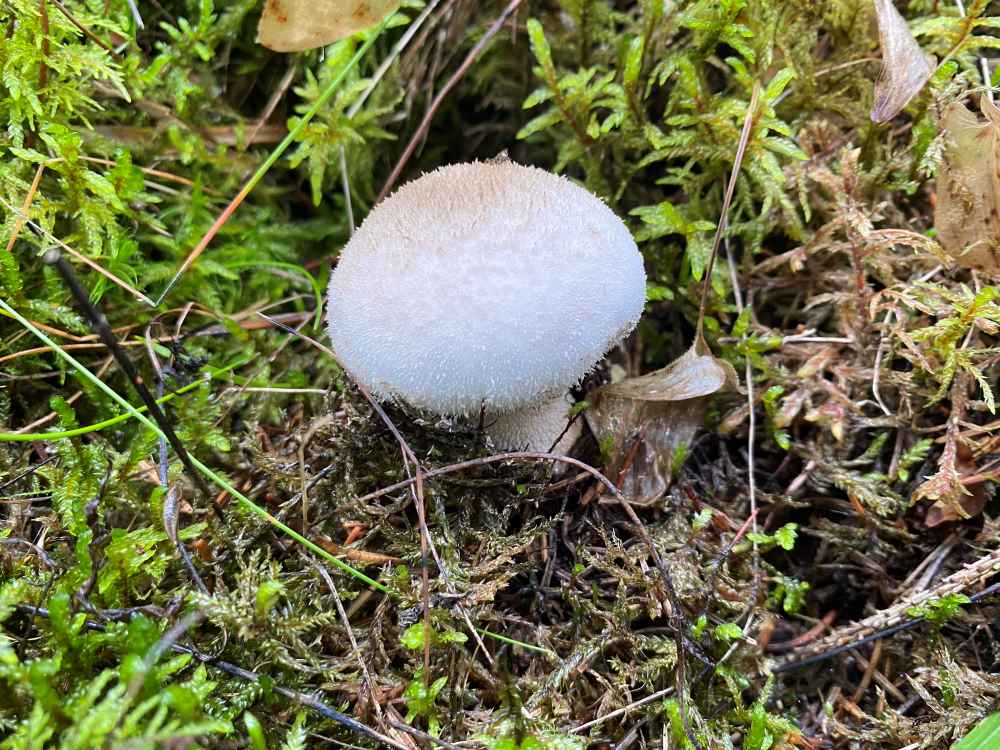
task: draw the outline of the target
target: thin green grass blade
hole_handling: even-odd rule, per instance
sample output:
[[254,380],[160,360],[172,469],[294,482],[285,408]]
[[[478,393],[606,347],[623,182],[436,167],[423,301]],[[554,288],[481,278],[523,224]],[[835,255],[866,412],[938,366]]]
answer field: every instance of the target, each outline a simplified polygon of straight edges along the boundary
[[530,644],[480,628],[475,628],[480,634],[511,645],[515,645],[528,650],[545,654],[559,660],[559,655],[547,648]]
[[[73,437],[99,431],[126,421],[133,417],[133,412],[127,412],[93,424],[67,430],[38,433],[24,433],[0,432],[0,442],[21,442],[48,441]],[[165,403],[196,388],[206,381],[199,379],[156,400],[157,405]],[[209,379],[214,379],[238,368],[250,361],[250,356],[208,373]],[[136,413],[144,413],[148,410],[144,404],[143,406],[133,407]]]
[[994,713],[986,718],[961,740],[952,746],[952,750],[1000,750],[1000,713]]
[[[393,593],[389,588],[335,557],[321,547],[281,522],[244,495],[216,472],[193,456],[191,456],[192,463],[204,476],[233,496],[247,509],[347,574],[384,593],[392,595]],[[76,360],[60,346],[4,300],[0,298],[0,308],[7,313],[37,338],[47,345],[79,373],[108,395],[128,412],[161,438],[166,439],[165,435],[155,423]]]

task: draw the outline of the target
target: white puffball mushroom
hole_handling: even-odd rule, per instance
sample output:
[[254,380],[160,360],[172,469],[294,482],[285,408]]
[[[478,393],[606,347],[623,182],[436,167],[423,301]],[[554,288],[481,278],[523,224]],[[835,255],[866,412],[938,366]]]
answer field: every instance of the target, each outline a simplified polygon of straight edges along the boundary
[[645,275],[641,256],[626,226],[600,199],[565,178],[504,159],[444,166],[407,184],[374,208],[343,250],[330,279],[327,318],[333,348],[350,373],[380,398],[395,398],[440,415],[478,416],[482,408],[498,448],[547,450],[567,425],[567,391],[636,325],[645,302]]

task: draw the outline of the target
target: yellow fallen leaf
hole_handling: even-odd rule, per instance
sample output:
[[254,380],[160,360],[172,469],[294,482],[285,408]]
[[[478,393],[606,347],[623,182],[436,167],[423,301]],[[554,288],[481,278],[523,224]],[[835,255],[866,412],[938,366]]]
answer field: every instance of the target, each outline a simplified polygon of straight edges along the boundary
[[272,50],[280,52],[297,52],[325,46],[375,24],[399,5],[399,0],[266,0],[258,28],[257,42]]
[[952,104],[945,110],[941,124],[944,135],[944,153],[937,178],[934,222],[940,245],[963,266],[988,271],[997,271],[1000,266],[1000,140],[1000,110],[984,95],[980,100],[980,107],[987,120],[982,121],[960,101]]

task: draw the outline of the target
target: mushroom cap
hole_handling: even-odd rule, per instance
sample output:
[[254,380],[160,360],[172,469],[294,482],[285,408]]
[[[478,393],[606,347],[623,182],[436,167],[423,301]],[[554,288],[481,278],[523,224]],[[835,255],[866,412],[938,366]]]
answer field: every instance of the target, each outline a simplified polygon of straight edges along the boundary
[[328,317],[330,339],[345,367],[380,398],[394,397],[442,415],[478,414],[482,406],[495,413],[512,410],[545,397],[558,395],[581,379],[605,353],[635,327],[645,302],[645,275],[641,256],[625,224],[597,197],[561,176],[504,160],[447,165],[410,182],[373,209],[342,252],[329,284]]

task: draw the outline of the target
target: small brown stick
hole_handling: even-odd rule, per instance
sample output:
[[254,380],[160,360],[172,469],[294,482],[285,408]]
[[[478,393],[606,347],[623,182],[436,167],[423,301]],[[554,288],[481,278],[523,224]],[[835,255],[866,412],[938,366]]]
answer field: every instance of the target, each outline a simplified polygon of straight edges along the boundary
[[705,267],[701,292],[695,339],[696,343],[704,340],[704,321],[713,270],[727,222],[728,211],[735,191],[737,179],[748,144],[750,132],[757,118],[757,104],[761,89],[759,81],[755,81],[751,97],[743,124],[734,164],[724,196],[719,223],[717,227],[709,260]]
[[[30,318],[30,322],[41,330],[53,336],[77,342],[93,342],[98,340],[97,334],[76,335],[55,327]],[[129,332],[133,326],[126,326],[118,329],[112,329],[118,332]]]
[[47,0],[59,9],[68,20],[89,39],[106,51],[114,58],[120,62],[121,56],[111,47],[104,42],[91,31],[78,21],[74,17],[60,0]]
[[[873,672],[873,677],[877,683],[885,689],[893,698],[901,703],[905,702],[906,697],[892,681],[881,671],[877,669]],[[858,661],[861,666],[867,670],[869,662],[859,650],[855,650],[851,652]]]
[[[861,680],[851,699],[854,704],[858,704],[866,692],[874,675],[877,671],[877,665],[882,653],[883,641],[876,641],[873,646],[871,658],[866,666]],[[861,656],[859,651],[854,651],[856,658]]]
[[582,481],[590,476],[587,472],[579,472],[572,477],[547,484],[542,490],[542,494],[551,494],[567,488]]
[[[728,221],[728,215],[753,127],[759,115],[758,108],[761,86],[760,81],[755,81],[744,118],[732,168],[726,188],[709,260],[704,270],[693,349],[702,354],[708,354],[708,347],[704,337],[704,321],[713,272]],[[750,357],[745,356],[745,374],[749,425],[747,441],[747,463],[749,514],[747,521],[753,531],[757,532],[757,511],[755,465],[756,414],[754,407],[756,400],[753,384],[753,369]],[[743,637],[747,637],[752,627],[757,588],[760,579],[759,564],[759,554],[756,539],[752,536],[752,573],[753,589],[746,610],[747,618],[742,627]],[[734,642],[717,663],[710,665],[712,669],[725,662],[737,650],[738,642]],[[738,288],[734,285],[734,295],[742,315],[743,309],[743,300]],[[707,664],[700,677],[709,672]],[[748,295],[747,304],[752,306],[752,298]],[[683,697],[678,682],[678,697]],[[730,265],[736,275],[730,255]],[[740,533],[745,533],[746,523]],[[725,553],[735,544],[735,539]],[[725,250],[729,254],[728,242]],[[715,567],[713,576],[718,572]]]
[[782,652],[791,650],[802,647],[813,641],[829,629],[832,624],[835,620],[838,613],[837,609],[832,609],[814,625],[803,633],[789,640],[770,643],[766,650],[770,652]]
[[246,143],[253,143],[256,136],[261,127],[266,124],[282,99],[293,81],[298,70],[297,65],[293,63],[289,67],[278,86],[269,99],[254,125],[248,132],[246,139]]
[[13,214],[21,218],[23,222],[33,229],[41,236],[53,242],[76,259],[88,266],[148,305],[153,306],[152,300],[144,294],[95,262],[78,252],[61,240],[45,230],[30,219],[22,212],[0,197],[0,202]]
[[[142,166],[134,165],[132,166],[147,175],[156,177],[189,187],[195,187],[195,183],[191,180],[169,172]],[[114,161],[97,157],[85,156],[79,156],[80,160],[83,161],[113,167],[117,164]],[[205,194],[215,196],[221,195],[219,192],[202,185],[201,189]],[[46,162],[46,166],[64,160],[60,157]]]
[[395,184],[426,133],[438,109],[446,97],[464,76],[488,43],[500,30],[509,18],[521,4],[522,0],[511,0],[505,9],[472,49],[432,102],[419,125],[412,135],[403,153],[383,187],[375,202],[377,204],[383,200]]
[[[48,352],[52,350],[49,346],[40,346],[17,351],[11,354],[0,357],[0,363],[6,362],[24,357]],[[68,344],[61,347],[64,350],[91,350],[104,348],[104,343],[86,343]],[[143,342],[133,341],[127,341],[120,344],[123,348],[138,346],[142,346]],[[166,336],[154,340],[160,342],[172,341],[174,337]]]
[[21,208],[21,213],[16,216],[13,231],[6,247],[7,252],[11,252],[22,228],[23,228],[25,219],[35,196],[47,163],[38,164],[34,178],[27,193]]

